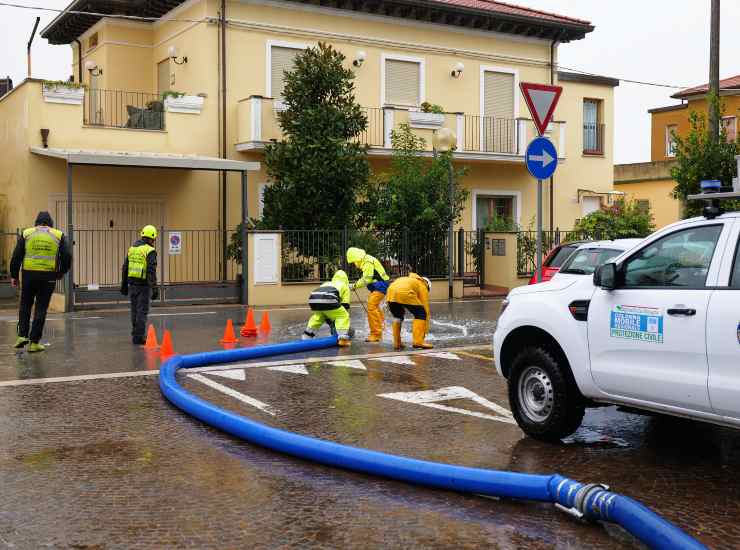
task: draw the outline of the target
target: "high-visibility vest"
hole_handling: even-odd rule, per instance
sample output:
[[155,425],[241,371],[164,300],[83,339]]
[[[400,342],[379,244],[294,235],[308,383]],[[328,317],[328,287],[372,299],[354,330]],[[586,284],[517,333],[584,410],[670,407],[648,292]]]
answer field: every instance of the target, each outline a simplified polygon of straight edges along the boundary
[[23,261],[23,269],[27,271],[54,272],[57,270],[57,258],[63,233],[56,229],[45,226],[38,226],[23,230],[23,237],[25,241],[25,255]]
[[146,280],[147,276],[147,258],[149,254],[155,250],[155,248],[147,244],[142,244],[142,245],[130,247],[128,253],[128,277],[130,278]]

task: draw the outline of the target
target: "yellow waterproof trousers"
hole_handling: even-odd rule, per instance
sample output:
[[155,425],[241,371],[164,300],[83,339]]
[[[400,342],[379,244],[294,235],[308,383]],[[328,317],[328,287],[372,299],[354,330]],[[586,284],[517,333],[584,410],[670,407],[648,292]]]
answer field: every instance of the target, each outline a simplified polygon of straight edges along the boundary
[[367,315],[368,315],[369,334],[366,341],[371,342],[377,342],[381,341],[384,327],[384,316],[380,306],[386,294],[376,291],[372,291],[369,296],[367,305],[368,309]]
[[344,307],[340,307],[333,310],[313,312],[312,316],[309,319],[307,326],[307,332],[313,333],[326,323],[335,328],[340,338],[347,337],[350,327],[350,316],[348,311]]

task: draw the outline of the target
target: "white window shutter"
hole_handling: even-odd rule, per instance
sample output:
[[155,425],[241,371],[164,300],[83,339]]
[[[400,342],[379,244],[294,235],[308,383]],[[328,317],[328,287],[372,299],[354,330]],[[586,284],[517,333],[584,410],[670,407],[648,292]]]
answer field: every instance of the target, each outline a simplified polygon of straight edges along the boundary
[[295,57],[302,50],[294,48],[271,46],[271,93],[273,98],[277,100],[282,100],[284,85],[284,71],[293,71]]
[[418,62],[388,59],[385,63],[385,103],[393,105],[414,106],[418,106],[421,101],[421,87],[420,83],[421,67]]
[[484,73],[484,116],[491,117],[498,119],[514,119],[514,74],[486,71]]

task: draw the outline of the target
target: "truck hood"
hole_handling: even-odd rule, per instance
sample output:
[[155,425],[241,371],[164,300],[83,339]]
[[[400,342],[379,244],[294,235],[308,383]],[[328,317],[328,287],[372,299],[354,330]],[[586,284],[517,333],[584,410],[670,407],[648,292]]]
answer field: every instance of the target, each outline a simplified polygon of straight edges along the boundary
[[556,292],[564,290],[574,285],[574,284],[586,282],[592,286],[591,277],[565,277],[560,279],[556,278],[547,282],[517,287],[510,291],[509,296],[518,296],[530,294],[549,292]]

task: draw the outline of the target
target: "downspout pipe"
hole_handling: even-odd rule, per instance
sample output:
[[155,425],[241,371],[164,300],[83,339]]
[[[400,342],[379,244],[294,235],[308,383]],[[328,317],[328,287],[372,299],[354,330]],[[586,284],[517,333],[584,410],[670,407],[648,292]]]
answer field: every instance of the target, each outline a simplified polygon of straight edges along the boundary
[[83,80],[82,49],[82,42],[78,39],[73,40],[77,43],[78,49],[78,84],[82,84]]
[[40,17],[37,17],[31,34],[29,40],[27,44],[27,77],[30,78],[32,77],[31,52],[32,46],[37,30],[38,26],[40,22]]
[[173,357],[162,365],[159,378],[160,391],[172,404],[194,417],[233,436],[278,452],[326,465],[424,486],[464,493],[553,503],[560,509],[576,517],[592,521],[606,521],[618,524],[650,548],[658,550],[698,550],[706,547],[671,523],[635,500],[612,492],[603,484],[585,484],[557,475],[538,475],[474,468],[415,459],[331,442],[271,427],[218,407],[185,390],[175,379],[178,370],[266,357],[286,353],[296,353],[337,346],[336,336],[318,339]]
[[[226,14],[226,10],[227,4],[226,0],[221,0],[220,23],[221,53],[220,57],[221,67],[221,93],[222,145],[222,158],[227,159],[229,150],[227,142],[227,63],[226,55],[227,51],[226,40],[226,27],[227,23]],[[227,276],[227,248],[228,244],[227,233],[227,171],[221,171],[221,179],[222,213],[221,211],[223,233],[222,238],[222,279],[226,282]]]

